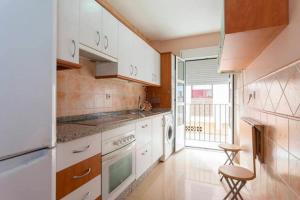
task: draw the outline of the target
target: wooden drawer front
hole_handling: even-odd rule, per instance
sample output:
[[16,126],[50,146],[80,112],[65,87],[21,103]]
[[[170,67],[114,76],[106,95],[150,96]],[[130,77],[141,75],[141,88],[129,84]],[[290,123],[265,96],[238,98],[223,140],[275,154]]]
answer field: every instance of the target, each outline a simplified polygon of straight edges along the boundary
[[93,136],[84,137],[79,139],[64,143],[59,143],[57,146],[57,171],[60,171],[75,164],[100,153],[101,153],[101,134],[91,135]]
[[101,194],[101,177],[100,175],[94,178],[90,181],[77,189],[71,193],[65,196],[62,200],[92,200],[99,199],[99,198]]
[[101,155],[99,154],[92,157],[74,165],[61,171],[57,172],[56,177],[56,199],[60,199],[81,186],[86,183],[100,174],[101,170]]
[[145,120],[137,122],[136,127],[136,142],[137,148],[139,148],[143,147],[143,146],[151,141],[151,123],[152,125],[151,119],[147,119],[149,120]]

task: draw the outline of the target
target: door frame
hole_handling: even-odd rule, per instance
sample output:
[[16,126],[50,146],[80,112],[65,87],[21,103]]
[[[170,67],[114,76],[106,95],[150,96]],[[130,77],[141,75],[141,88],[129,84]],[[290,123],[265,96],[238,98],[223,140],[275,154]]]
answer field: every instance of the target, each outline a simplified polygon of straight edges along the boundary
[[[235,75],[232,73],[228,73],[229,83],[227,84],[231,84],[231,87],[229,87],[229,97],[231,100],[228,105],[230,105],[231,109],[230,108],[231,116],[229,116],[229,118],[231,121],[231,125],[230,123],[231,128],[231,132],[230,130],[231,136],[231,143],[234,144],[235,134],[234,136],[235,130],[235,111],[236,113],[235,104],[235,98],[234,100],[235,92],[235,78],[234,80]],[[192,58],[182,59],[185,63],[185,69],[184,73],[185,79],[185,85],[184,92],[185,90],[184,96],[185,101],[184,111],[185,109],[184,117],[184,121],[186,118],[186,107],[187,109],[186,102],[186,80],[187,82],[186,73],[186,63],[191,61],[206,60],[214,59],[218,59],[218,56],[209,56],[205,57],[197,58]],[[184,143],[186,147],[186,136]],[[231,89],[231,93],[230,91]],[[190,147],[189,145],[188,147]],[[185,125],[185,122],[184,123]]]
[[[175,108],[174,106],[175,112],[175,123],[174,121],[175,127],[174,126],[175,133],[174,148],[175,152],[177,152],[185,148],[185,132],[186,106],[186,69],[186,60],[178,56],[175,56],[175,81],[174,79],[175,85],[174,100]],[[178,149],[176,149],[176,142],[177,136],[176,138],[177,132],[177,96],[178,72],[178,64],[177,66],[178,61],[182,61],[184,63],[183,70],[183,74],[184,80],[183,85],[184,83],[183,90],[183,103],[182,103],[184,108],[183,111],[183,132],[184,130],[183,137],[183,147],[181,147]]]

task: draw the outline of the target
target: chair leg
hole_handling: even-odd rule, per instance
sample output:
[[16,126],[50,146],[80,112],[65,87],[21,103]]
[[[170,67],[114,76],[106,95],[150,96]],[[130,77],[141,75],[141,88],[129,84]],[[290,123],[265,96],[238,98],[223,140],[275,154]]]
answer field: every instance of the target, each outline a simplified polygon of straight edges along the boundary
[[233,198],[231,199],[235,199],[237,196],[238,194],[241,198],[242,199],[243,199],[240,194],[240,190],[243,188],[246,183],[246,181],[242,181],[240,185],[237,189],[235,193],[234,191]]
[[234,182],[234,180],[230,178],[226,177],[224,177],[230,189],[230,190],[224,198],[223,200],[226,200],[232,193],[232,197],[231,200],[238,200],[238,196],[241,200],[243,200],[243,198],[240,193],[241,189],[243,188],[246,183],[246,181],[242,181],[236,180],[236,182]]
[[[230,189],[230,190],[224,198],[224,200],[226,200],[232,192],[232,194],[234,194],[237,186],[240,182],[241,181],[237,181],[235,184],[231,179],[232,183],[230,183],[229,179],[230,181],[230,179],[226,177],[224,177]],[[233,199],[237,199],[236,196],[235,198],[231,198]]]
[[228,161],[230,165],[231,158],[231,154],[227,153],[229,152],[225,150],[226,151],[224,151],[227,157],[227,159],[225,163],[223,164],[226,165]]
[[[235,186],[234,190],[237,190],[237,184],[235,184],[233,179],[231,179],[229,180],[233,183],[232,184],[236,185]],[[244,200],[243,199],[240,193],[236,194],[240,197],[240,199]]]

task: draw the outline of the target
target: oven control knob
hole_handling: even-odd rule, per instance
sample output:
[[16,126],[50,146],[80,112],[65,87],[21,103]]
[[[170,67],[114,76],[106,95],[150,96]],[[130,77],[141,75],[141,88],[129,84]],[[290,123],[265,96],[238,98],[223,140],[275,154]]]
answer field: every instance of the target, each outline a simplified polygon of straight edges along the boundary
[[114,145],[118,146],[122,143],[121,142],[120,140],[117,141],[116,142],[115,140]]

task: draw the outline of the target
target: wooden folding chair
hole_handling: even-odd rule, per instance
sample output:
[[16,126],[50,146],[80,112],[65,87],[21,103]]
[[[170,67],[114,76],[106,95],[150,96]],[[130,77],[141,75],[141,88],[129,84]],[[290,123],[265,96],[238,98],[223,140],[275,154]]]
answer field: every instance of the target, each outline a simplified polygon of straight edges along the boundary
[[255,127],[251,124],[250,124],[245,121],[241,121],[240,126],[241,135],[240,138],[244,138],[240,140],[242,150],[240,154],[240,158],[241,166],[233,165],[224,165],[219,168],[219,172],[224,178],[229,187],[230,190],[224,198],[224,200],[228,198],[232,195],[231,199],[235,200],[239,198],[243,199],[240,193],[241,190],[245,185],[247,181],[252,180],[256,177],[256,173],[255,160],[256,156]]
[[226,165],[234,165],[234,159],[241,149],[240,146],[232,144],[219,144],[218,147],[222,149],[225,153],[227,157],[227,159],[225,163],[223,164]]

